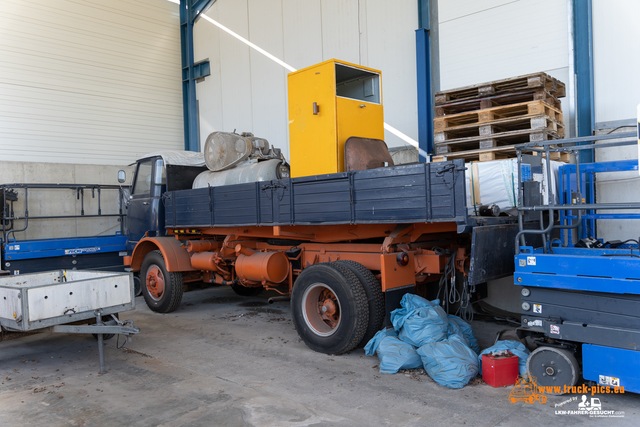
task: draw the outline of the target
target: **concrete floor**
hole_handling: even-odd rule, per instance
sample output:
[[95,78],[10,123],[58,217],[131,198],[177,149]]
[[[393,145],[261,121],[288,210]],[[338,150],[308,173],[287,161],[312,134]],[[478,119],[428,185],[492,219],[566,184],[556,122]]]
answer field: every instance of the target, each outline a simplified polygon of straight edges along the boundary
[[[267,305],[267,296],[248,298],[237,297],[230,288],[218,287],[186,293],[180,308],[174,313],[162,315],[151,312],[139,297],[137,310],[120,316],[133,319],[141,331],[124,350],[115,349],[115,339],[109,341],[106,350],[108,374],[99,375],[96,342],[91,336],[40,334],[0,343],[0,426],[281,426],[429,426],[452,425],[485,426],[606,425],[637,426],[640,422],[640,395],[600,395],[604,409],[625,412],[624,418],[592,418],[582,415],[555,415],[554,404],[567,400],[569,396],[550,396],[546,404],[509,403],[509,388],[493,388],[478,381],[459,390],[451,390],[438,385],[421,373],[378,374],[378,358],[365,356],[362,349],[338,357],[312,352],[298,338],[290,319],[289,303],[283,302]],[[490,345],[496,331],[504,327],[490,323],[473,322],[483,347]],[[562,409],[577,409],[577,402],[566,404]]]

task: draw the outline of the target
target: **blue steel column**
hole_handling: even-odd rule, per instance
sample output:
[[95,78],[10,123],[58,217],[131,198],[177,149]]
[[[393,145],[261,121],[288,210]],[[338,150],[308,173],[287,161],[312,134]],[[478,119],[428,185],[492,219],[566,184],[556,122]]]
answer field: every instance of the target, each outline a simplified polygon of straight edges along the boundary
[[186,151],[199,151],[198,122],[198,116],[196,98],[196,79],[204,78],[209,72],[208,61],[204,61],[194,66],[193,24],[198,16],[206,11],[216,0],[180,0],[180,24],[181,46],[182,82],[183,94],[184,145]]
[[[592,136],[595,123],[593,67],[592,0],[573,0],[574,38],[574,55],[576,90],[576,111],[575,115],[577,127],[577,136]],[[580,159],[581,163],[593,161],[593,150],[581,150]]]
[[[430,40],[429,34],[430,24],[430,0],[418,0],[418,5],[419,23],[420,29],[416,30],[416,51],[417,73],[418,128],[418,136],[419,148],[429,155],[433,154],[433,97],[431,81]],[[418,159],[423,162],[428,160],[422,153]]]
[[181,45],[182,78],[183,100],[184,138],[184,146],[186,151],[199,151],[197,129],[196,95],[195,82],[192,75],[193,57],[193,22],[190,18],[190,13],[188,0],[180,0],[180,23]]

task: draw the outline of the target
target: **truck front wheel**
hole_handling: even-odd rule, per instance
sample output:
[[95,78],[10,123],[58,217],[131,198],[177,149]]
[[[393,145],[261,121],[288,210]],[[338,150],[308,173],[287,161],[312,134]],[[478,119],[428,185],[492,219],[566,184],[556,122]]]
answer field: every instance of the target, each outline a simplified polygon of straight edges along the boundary
[[340,354],[354,349],[365,335],[369,321],[369,308],[365,291],[360,281],[348,267],[337,263],[324,263],[310,266],[305,269],[297,279],[292,291],[291,304],[292,315],[295,327],[302,340],[313,350],[328,354]]
[[157,250],[147,254],[141,266],[140,277],[142,284],[142,293],[147,304],[152,311],[163,313],[168,313],[177,309],[181,301],[183,293],[183,285],[182,274],[179,272],[168,272],[161,252]]

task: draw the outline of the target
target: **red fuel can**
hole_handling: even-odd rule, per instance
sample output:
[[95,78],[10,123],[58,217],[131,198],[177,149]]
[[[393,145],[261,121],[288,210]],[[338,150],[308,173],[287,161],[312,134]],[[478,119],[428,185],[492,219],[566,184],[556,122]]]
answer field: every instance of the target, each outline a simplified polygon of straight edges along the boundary
[[497,354],[486,354],[482,355],[482,376],[484,382],[494,387],[500,387],[515,384],[519,373],[519,358],[508,351]]

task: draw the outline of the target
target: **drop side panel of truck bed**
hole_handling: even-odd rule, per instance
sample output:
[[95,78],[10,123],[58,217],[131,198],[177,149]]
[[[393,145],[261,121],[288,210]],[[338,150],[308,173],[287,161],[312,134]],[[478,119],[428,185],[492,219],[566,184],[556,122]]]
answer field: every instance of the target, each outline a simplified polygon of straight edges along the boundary
[[421,163],[368,170],[207,188],[166,192],[164,198],[167,228],[248,226],[397,223],[452,222],[464,225],[467,221],[464,164],[462,160],[434,163]]

